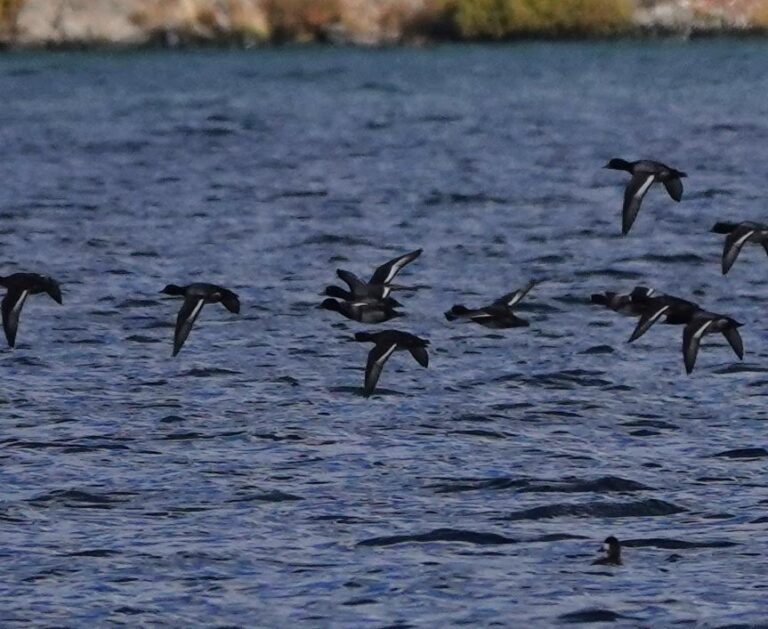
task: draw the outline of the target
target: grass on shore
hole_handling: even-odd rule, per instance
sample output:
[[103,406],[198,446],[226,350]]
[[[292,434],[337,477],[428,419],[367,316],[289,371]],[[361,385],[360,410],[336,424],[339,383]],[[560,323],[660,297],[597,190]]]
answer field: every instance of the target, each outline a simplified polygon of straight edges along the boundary
[[589,36],[607,36],[629,32],[633,26],[634,3],[630,0],[441,0],[460,39],[484,39],[497,40],[510,38],[542,36],[546,37]]

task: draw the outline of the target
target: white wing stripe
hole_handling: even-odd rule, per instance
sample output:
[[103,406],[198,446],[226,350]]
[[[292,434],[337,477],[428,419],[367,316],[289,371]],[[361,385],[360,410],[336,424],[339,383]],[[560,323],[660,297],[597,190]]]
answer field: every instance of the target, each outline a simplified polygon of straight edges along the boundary
[[710,319],[703,323],[699,329],[693,334],[694,338],[698,340],[705,334],[707,329],[712,325],[714,321]]
[[395,350],[398,344],[394,343],[388,349],[380,358],[375,361],[375,365],[382,366]]
[[16,302],[13,307],[12,312],[15,316],[21,309],[29,293],[29,290],[24,290],[20,295],[19,299]]
[[200,299],[191,313],[187,320],[188,321],[194,321],[198,315],[205,302],[205,300],[204,299]]
[[733,246],[735,247],[739,247],[751,237],[755,232],[754,230],[750,230],[744,235],[736,241],[735,242]]
[[664,314],[670,307],[669,305],[665,305],[661,308],[651,316],[650,321],[654,322]]
[[643,197],[649,188],[653,183],[655,179],[655,175],[650,175],[645,182],[644,182],[633,196],[633,198],[638,199]]

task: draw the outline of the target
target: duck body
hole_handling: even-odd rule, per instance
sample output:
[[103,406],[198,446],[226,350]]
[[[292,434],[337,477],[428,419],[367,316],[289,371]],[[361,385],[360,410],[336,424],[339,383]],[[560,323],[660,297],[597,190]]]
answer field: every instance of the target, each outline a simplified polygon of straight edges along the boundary
[[396,311],[392,305],[386,301],[371,299],[352,301],[340,301],[331,298],[327,298],[317,307],[320,308],[337,312],[349,319],[364,323],[381,323],[389,320],[393,318],[404,316],[403,313]]
[[743,324],[730,317],[705,311],[699,309],[686,325],[683,332],[683,344],[682,348],[685,368],[687,374],[691,374],[695,366],[701,340],[705,335],[715,333],[722,333],[738,358],[742,361],[744,353],[743,342],[738,330]]
[[722,256],[721,265],[723,275],[727,274],[739,255],[743,247],[747,243],[761,244],[768,254],[768,225],[750,221],[744,221],[739,223],[725,222],[719,222],[714,225],[711,231],[715,233],[726,234]]
[[640,318],[628,342],[633,342],[644,334],[664,315],[666,324],[686,325],[700,309],[698,304],[678,297],[667,295],[659,295],[654,297],[640,300],[638,304],[641,310]]
[[592,294],[590,298],[591,303],[602,305],[614,311],[627,316],[637,316],[641,315],[645,307],[645,302],[652,297],[660,295],[656,290],[642,286],[637,286],[628,294],[622,294],[610,291],[605,291],[604,293]]
[[395,351],[409,351],[415,360],[422,366],[426,368],[429,362],[427,348],[429,341],[412,334],[396,330],[386,330],[379,332],[357,332],[354,337],[357,342],[374,342],[374,348],[370,350],[366,365],[363,395],[370,396],[374,391],[385,363]]
[[0,305],[2,311],[3,327],[9,347],[14,347],[16,338],[21,311],[28,296],[37,294],[46,293],[58,304],[62,304],[62,297],[59,283],[51,277],[33,273],[20,272],[5,276],[0,276],[0,286],[7,288],[7,292]]
[[184,297],[184,301],[177,317],[174,335],[174,343],[172,356],[176,356],[180,351],[204,305],[208,304],[221,303],[230,312],[236,314],[240,313],[240,303],[238,295],[230,290],[214,284],[199,282],[183,286],[172,284],[167,285],[160,292],[168,295]]
[[488,306],[472,309],[460,304],[452,306],[450,310],[443,314],[448,321],[453,321],[457,319],[464,319],[491,329],[503,329],[530,326],[527,321],[514,314],[513,307],[520,302],[535,284],[535,282],[530,282],[521,289],[510,292],[500,297]]
[[455,305],[444,314],[448,321],[453,321],[457,319],[463,319],[483,326],[490,329],[504,329],[518,327],[525,327],[529,326],[529,322],[515,315],[511,308],[503,305],[492,305],[476,309],[470,309],[462,305]]
[[380,301],[392,308],[402,307],[402,304],[393,298],[389,296],[379,298],[366,296],[356,296],[353,292],[334,285],[328,285],[323,292],[324,295],[345,301]]
[[622,211],[622,234],[627,235],[638,214],[643,198],[654,183],[659,182],[663,184],[669,195],[674,201],[678,202],[682,199],[683,189],[682,178],[688,177],[686,173],[660,162],[652,160],[640,160],[632,162],[619,158],[614,158],[607,163],[604,168],[627,171],[632,176],[625,189],[624,200]]
[[[408,264],[420,256],[423,250],[419,249],[392,259],[377,267],[368,282],[362,280],[352,272],[342,269],[336,269],[337,276],[349,286],[348,291],[336,286],[326,287],[325,294],[347,300],[361,300],[365,299],[386,300],[390,298],[391,290],[404,288],[392,283],[396,275]],[[390,305],[396,306],[400,304],[393,300]]]
[[591,565],[622,565],[621,552],[621,544],[615,536],[609,536],[603,543],[601,549],[605,554],[604,556],[593,561]]

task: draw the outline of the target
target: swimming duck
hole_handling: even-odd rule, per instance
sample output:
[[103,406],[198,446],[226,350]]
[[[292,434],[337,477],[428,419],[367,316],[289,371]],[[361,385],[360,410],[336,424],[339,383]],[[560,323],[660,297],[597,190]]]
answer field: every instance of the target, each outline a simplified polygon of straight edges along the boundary
[[0,276],[0,285],[8,289],[6,294],[0,306],[2,313],[4,331],[9,347],[14,347],[21,311],[28,296],[45,292],[58,304],[62,304],[62,297],[59,283],[51,277],[33,273],[15,273],[4,277]]
[[665,323],[682,325],[688,323],[696,313],[700,311],[700,307],[695,303],[678,297],[666,295],[660,295],[646,299],[640,300],[638,304],[641,311],[640,318],[628,342],[635,341],[648,331],[652,325],[658,321],[660,317],[665,316]]
[[615,536],[608,536],[602,544],[601,550],[606,554],[603,557],[596,559],[592,562],[592,565],[622,565],[621,552],[621,546],[618,540]]
[[369,299],[353,301],[340,301],[331,298],[327,298],[317,307],[337,312],[349,319],[365,323],[380,323],[396,317],[404,316],[403,313],[396,311],[388,302],[374,299]]
[[662,182],[672,199],[677,202],[681,200],[683,192],[682,178],[687,177],[686,173],[668,166],[660,162],[649,160],[642,160],[631,162],[618,158],[613,158],[603,168],[628,171],[632,176],[625,189],[624,201],[622,213],[622,234],[627,235],[639,211],[642,200],[649,189],[654,182]]
[[742,340],[737,328],[744,325],[729,317],[705,311],[699,309],[686,325],[683,332],[683,352],[684,362],[687,374],[693,373],[701,339],[704,335],[718,332],[722,333],[739,359],[742,360],[744,351]]
[[238,295],[227,289],[217,285],[206,283],[193,283],[187,286],[180,286],[173,284],[166,285],[160,292],[168,295],[184,297],[184,301],[178,314],[175,328],[173,352],[174,357],[178,354],[188,336],[204,304],[222,303],[229,312],[237,314],[240,310],[240,304]]
[[[349,292],[343,291],[351,296],[351,299],[384,299],[388,298],[392,289],[404,288],[390,283],[402,268],[420,256],[422,248],[387,261],[376,269],[368,282],[365,282],[352,273],[342,269],[337,269],[337,274],[349,287]],[[326,288],[325,293],[332,297],[341,297],[339,291],[345,290],[338,287],[330,286]]]
[[516,316],[513,311],[513,307],[522,300],[535,284],[535,282],[530,282],[521,289],[513,291],[502,296],[488,306],[475,309],[470,309],[462,305],[455,305],[448,311],[443,314],[449,322],[461,318],[492,329],[503,329],[515,327],[524,327],[529,325],[528,321]]
[[357,342],[372,342],[376,345],[369,352],[366,366],[363,392],[365,396],[370,396],[374,391],[384,365],[393,352],[397,350],[407,350],[422,367],[428,367],[428,357],[427,348],[429,341],[418,337],[412,334],[395,330],[386,330],[379,332],[357,332],[354,337]]
[[629,316],[639,316],[644,309],[644,301],[653,297],[662,294],[654,289],[641,286],[637,286],[628,294],[622,294],[610,291],[598,294],[592,294],[590,300],[593,303],[604,306],[618,313]]
[[760,244],[768,254],[768,226],[760,223],[746,221],[741,223],[723,222],[717,222],[713,227],[711,231],[715,233],[723,234],[727,234],[722,255],[722,271],[723,275],[727,274],[737,258],[744,244],[748,242]]

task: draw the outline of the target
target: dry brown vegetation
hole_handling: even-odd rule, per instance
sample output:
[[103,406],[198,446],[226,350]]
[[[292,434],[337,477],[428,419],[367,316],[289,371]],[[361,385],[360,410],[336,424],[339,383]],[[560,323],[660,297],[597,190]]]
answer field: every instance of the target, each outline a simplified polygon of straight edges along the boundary
[[306,42],[326,40],[328,30],[340,21],[341,15],[341,9],[339,0],[264,0],[264,8],[272,39],[279,42],[286,41]]
[[764,30],[768,30],[768,0],[759,0],[752,3],[752,5],[748,11],[748,21],[751,27]]
[[0,0],[0,42],[13,39],[15,35],[17,18],[19,12],[23,4],[23,0]]

